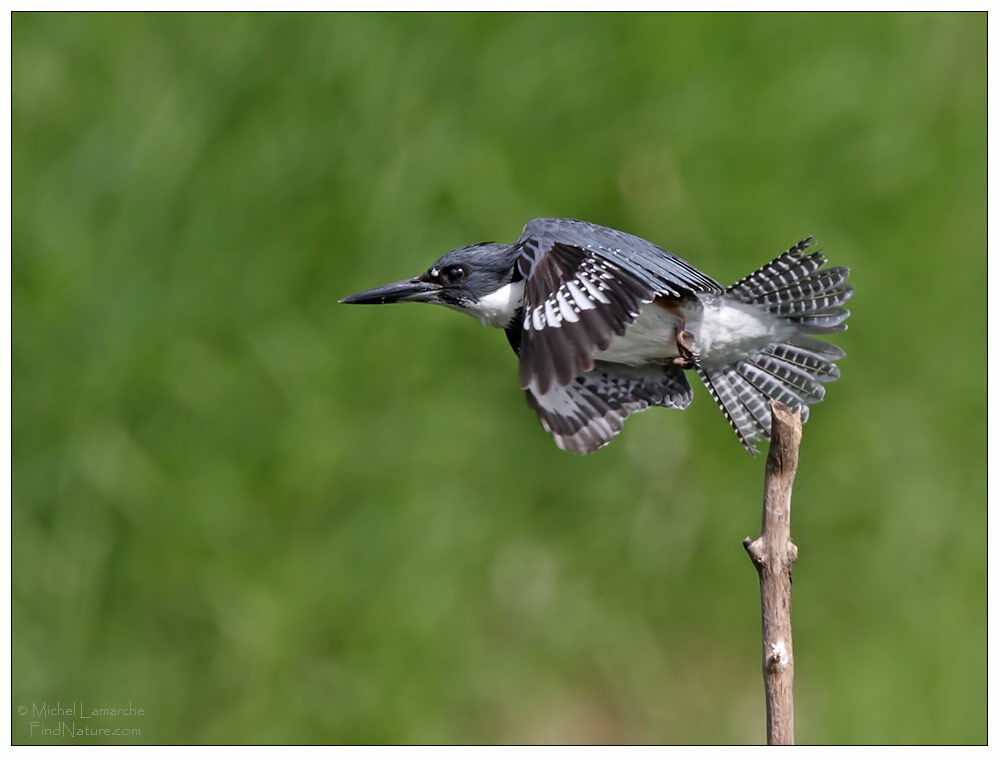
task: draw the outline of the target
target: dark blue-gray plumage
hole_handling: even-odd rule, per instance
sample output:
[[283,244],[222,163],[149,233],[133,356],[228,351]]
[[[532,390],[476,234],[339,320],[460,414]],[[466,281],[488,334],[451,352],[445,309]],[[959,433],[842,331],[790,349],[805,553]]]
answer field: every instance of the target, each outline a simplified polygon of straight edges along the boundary
[[653,406],[685,408],[693,397],[684,370],[696,371],[748,451],[756,453],[756,443],[770,437],[770,398],[801,408],[804,421],[810,405],[824,398],[824,384],[840,376],[834,361],[845,355],[839,348],[809,335],[842,332],[849,312],[843,306],[852,296],[846,267],[823,268],[827,259],[818,252],[805,253],[811,239],[802,241],[771,262],[726,288],[682,259],[641,238],[601,226],[571,219],[535,219],[527,224],[516,244],[481,243],[451,250],[421,275],[343,298],[343,303],[364,304],[417,301],[441,304],[477,317],[483,324],[503,328],[520,361],[520,381],[530,404],[559,446],[582,454],[607,444],[620,431],[627,416]]

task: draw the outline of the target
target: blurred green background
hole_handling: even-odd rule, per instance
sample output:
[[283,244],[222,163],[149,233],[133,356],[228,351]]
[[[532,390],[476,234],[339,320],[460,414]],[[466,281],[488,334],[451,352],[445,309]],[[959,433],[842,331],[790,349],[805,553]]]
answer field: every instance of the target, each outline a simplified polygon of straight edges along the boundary
[[835,264],[851,265],[856,288],[841,375],[807,425],[794,498],[796,721],[799,742],[985,742],[986,736],[986,14],[338,15],[17,15],[13,17],[13,698],[16,705],[142,706],[144,716],[88,721],[93,727],[141,727],[141,736],[72,738],[29,731],[30,716],[12,718],[14,743],[309,743],[762,742],[764,734],[757,577],[739,542],[758,533],[764,459],[747,456],[700,384],[688,412],[656,410],[632,418],[613,445],[584,459],[557,450],[524,401],[505,336],[440,307],[339,307],[338,296],[417,273],[447,249],[478,240],[513,240],[530,217],[575,216],[649,237],[727,283],[812,233]]

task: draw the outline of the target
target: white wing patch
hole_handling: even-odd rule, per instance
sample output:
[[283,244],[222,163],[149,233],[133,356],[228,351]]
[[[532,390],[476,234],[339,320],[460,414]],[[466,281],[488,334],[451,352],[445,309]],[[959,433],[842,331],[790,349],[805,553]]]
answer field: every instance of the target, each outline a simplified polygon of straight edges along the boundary
[[579,276],[581,283],[586,287],[592,298],[605,304],[610,304],[610,301],[602,291],[603,287],[584,276]]
[[524,244],[524,256],[519,261],[531,267],[520,272],[526,276],[521,339],[519,346],[521,385],[526,388],[533,380],[541,394],[546,394],[553,380],[564,387],[579,374],[594,369],[594,352],[606,349],[615,335],[623,335],[628,325],[638,316],[643,303],[651,302],[659,292],[658,284],[622,267],[618,261],[608,260],[592,251],[559,243],[544,244],[544,253],[539,255],[539,243],[528,239]]
[[563,284],[555,294],[559,309],[565,320],[569,322],[578,322],[579,318],[579,308],[569,304],[563,292],[567,291],[567,286]]
[[611,305],[612,301],[605,293],[610,289],[605,282],[610,281],[614,275],[599,261],[591,259],[583,265],[573,278],[563,283],[541,303],[529,312],[525,312],[523,325],[524,329],[539,331],[545,328],[559,328],[564,320],[572,323],[579,322],[579,315],[582,311],[595,309],[600,305]]
[[544,302],[545,315],[549,325],[556,328],[560,326],[562,318],[561,309],[557,301],[557,300],[553,303],[551,297]]
[[563,286],[567,288],[572,297],[575,304],[577,313],[581,310],[590,310],[596,307],[579,288],[575,281],[570,280]]

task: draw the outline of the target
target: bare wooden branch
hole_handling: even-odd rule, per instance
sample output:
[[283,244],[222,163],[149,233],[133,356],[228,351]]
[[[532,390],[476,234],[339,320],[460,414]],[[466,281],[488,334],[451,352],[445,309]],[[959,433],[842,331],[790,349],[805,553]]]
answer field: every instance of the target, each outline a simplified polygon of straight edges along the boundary
[[791,617],[791,568],[797,557],[798,550],[790,538],[790,511],[792,487],[798,463],[798,451],[802,436],[800,410],[792,411],[786,406],[773,400],[771,442],[766,465],[766,477],[761,534],[756,540],[747,537],[742,543],[758,570],[761,593],[763,649],[763,675],[766,699],[767,729],[767,743],[773,745],[789,745],[794,743],[793,705],[793,684],[794,666]]

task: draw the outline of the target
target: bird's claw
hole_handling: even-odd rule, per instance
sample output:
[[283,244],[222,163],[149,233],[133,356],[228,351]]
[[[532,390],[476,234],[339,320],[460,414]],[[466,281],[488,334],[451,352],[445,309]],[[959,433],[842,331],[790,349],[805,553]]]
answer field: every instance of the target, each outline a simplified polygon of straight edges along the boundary
[[676,333],[676,342],[679,355],[672,360],[673,364],[684,369],[689,369],[696,363],[693,347],[691,343],[693,339],[693,333],[683,329],[681,324]]

